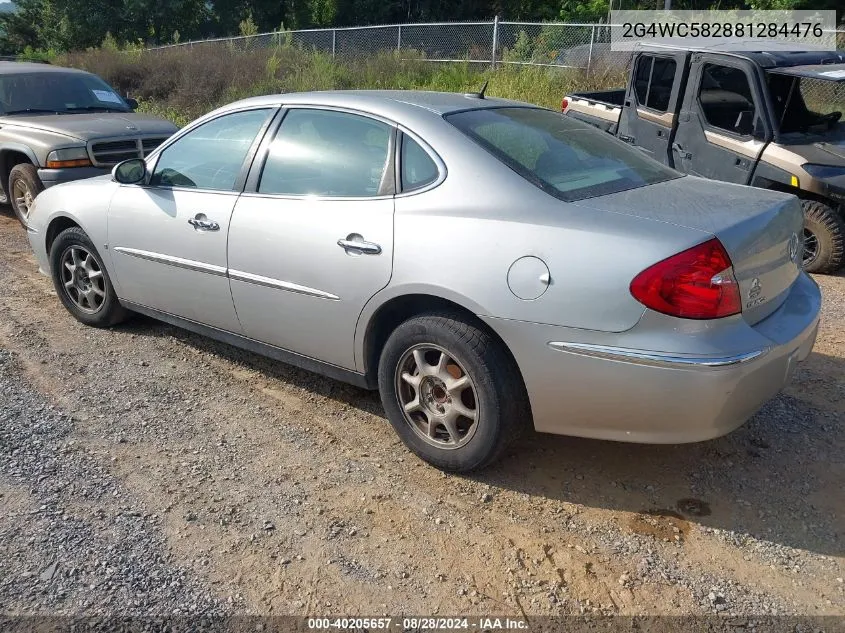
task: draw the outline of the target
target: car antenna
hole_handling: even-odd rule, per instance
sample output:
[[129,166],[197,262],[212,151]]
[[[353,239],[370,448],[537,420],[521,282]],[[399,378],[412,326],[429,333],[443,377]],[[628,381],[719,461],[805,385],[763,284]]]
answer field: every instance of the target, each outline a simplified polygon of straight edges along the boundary
[[476,93],[466,93],[465,96],[470,97],[481,99],[485,99],[485,93],[489,83],[489,79],[484,81],[484,83],[480,91]]

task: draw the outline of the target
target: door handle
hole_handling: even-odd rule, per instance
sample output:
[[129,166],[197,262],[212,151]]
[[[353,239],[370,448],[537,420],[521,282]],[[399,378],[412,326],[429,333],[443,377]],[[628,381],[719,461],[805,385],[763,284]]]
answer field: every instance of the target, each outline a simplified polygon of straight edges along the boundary
[[358,234],[352,234],[346,237],[348,238],[338,240],[337,244],[345,250],[358,252],[366,254],[379,255],[382,251],[381,246],[375,243],[366,241]]
[[193,218],[189,218],[188,223],[198,231],[217,231],[221,228],[218,223],[207,218],[205,214],[199,213]]
[[627,143],[633,143],[635,139],[631,136],[627,135],[621,135],[620,134],[619,139]]
[[692,154],[683,150],[682,146],[678,143],[673,143],[671,148],[679,154],[681,158],[688,160],[692,158]]

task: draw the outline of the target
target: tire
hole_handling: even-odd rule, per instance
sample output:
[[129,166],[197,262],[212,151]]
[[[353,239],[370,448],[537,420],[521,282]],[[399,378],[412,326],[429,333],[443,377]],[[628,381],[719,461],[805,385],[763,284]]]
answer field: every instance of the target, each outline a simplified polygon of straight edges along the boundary
[[[530,409],[522,379],[512,359],[490,334],[470,323],[462,315],[438,311],[414,317],[400,324],[389,336],[381,353],[378,376],[381,399],[391,425],[408,448],[423,460],[445,471],[464,472],[480,469],[494,462],[530,422]],[[461,415],[450,423],[451,431],[440,422],[459,411],[472,413],[473,418]],[[419,360],[426,366],[421,371]],[[406,415],[405,404],[411,408]]]
[[[845,221],[837,208],[824,203],[812,200],[801,200],[804,214],[804,234],[805,254],[804,267],[805,271],[813,273],[834,273],[845,263]],[[808,260],[808,254],[811,250],[815,254]]]
[[120,304],[107,272],[93,243],[84,231],[78,227],[71,227],[60,233],[53,242],[49,255],[51,274],[56,292],[66,309],[80,322],[89,326],[103,328],[112,326],[125,320],[130,313]]
[[22,225],[26,226],[29,212],[29,206],[45,188],[38,175],[36,167],[28,163],[21,163],[13,167],[9,176],[7,191],[7,196],[15,213]]

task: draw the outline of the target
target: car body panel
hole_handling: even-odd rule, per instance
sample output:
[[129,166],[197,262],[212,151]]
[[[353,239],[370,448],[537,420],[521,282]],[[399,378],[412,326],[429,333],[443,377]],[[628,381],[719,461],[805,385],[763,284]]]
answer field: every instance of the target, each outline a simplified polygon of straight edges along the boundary
[[[108,241],[111,254],[113,276],[120,282],[120,298],[215,327],[239,333],[241,329],[233,303],[227,275],[227,239],[229,224],[237,198],[235,193],[153,188],[129,185],[119,187],[110,202],[108,226]],[[195,228],[188,222],[201,214],[221,227],[216,231],[203,231]]]
[[[323,373],[372,386],[375,367],[367,365],[368,332],[375,314],[391,300],[408,295],[431,295],[463,307],[481,319],[509,348],[526,383],[536,430],[626,441],[663,442],[697,441],[725,433],[739,425],[785,384],[795,364],[810,352],[818,323],[820,293],[814,282],[796,269],[778,282],[787,286],[772,302],[768,314],[698,321],[671,317],[648,310],[631,296],[629,285],[635,275],[652,264],[718,235],[738,257],[738,266],[778,270],[787,244],[783,227],[793,229],[794,197],[736,186],[717,191],[693,178],[680,178],[636,190],[569,203],[553,198],[513,171],[442,119],[445,112],[491,105],[529,106],[512,102],[451,95],[352,92],[269,96],[250,99],[212,113],[194,125],[228,111],[265,105],[306,104],[357,110],[391,121],[429,143],[449,174],[428,190],[354,202],[296,199],[297,212],[283,213],[290,202],[276,196],[229,195],[233,209],[227,257],[216,245],[211,255],[201,250],[184,220],[206,203],[178,209],[160,200],[161,220],[142,220],[144,204],[128,194],[151,196],[144,186],[121,187],[103,180],[57,186],[37,199],[29,238],[45,271],[47,226],[58,214],[75,219],[106,252],[104,264],[116,272],[118,297],[129,305],[251,349],[304,366],[324,364]],[[215,266],[213,295],[226,286],[234,295],[245,328],[214,323],[216,307],[201,305],[206,288],[186,277],[181,292],[140,257],[123,260],[113,249],[128,247]],[[525,256],[541,260],[550,274],[536,278],[537,298],[519,298],[509,278],[511,268]],[[355,231],[384,248],[379,256],[347,255],[335,242]],[[106,217],[120,219],[122,234],[107,234]],[[147,160],[153,164],[164,145]]]
[[[601,439],[648,443],[681,443],[708,440],[733,431],[755,413],[789,381],[796,364],[809,355],[816,337],[821,298],[817,285],[803,272],[780,309],[752,328],[743,318],[721,319],[719,325],[700,324],[695,335],[668,331],[665,321],[658,329],[651,327],[652,316],[661,321],[660,315],[648,313],[637,327],[623,335],[589,334],[552,326],[485,318],[485,322],[502,338],[514,354],[528,390],[534,425],[536,431]],[[712,368],[700,361],[693,365],[656,366],[632,361],[623,353],[603,358],[548,345],[578,339],[595,341],[589,345],[632,351],[651,348],[665,352],[677,348],[677,356],[704,355],[721,358],[759,351],[764,353],[748,361]]]
[[[245,336],[349,369],[355,369],[353,346],[355,326],[365,303],[390,281],[393,256],[393,198],[354,200],[315,200],[244,194],[236,205],[229,235],[229,271],[232,295]],[[379,246],[381,252],[372,254],[355,253],[342,249],[337,242],[353,234]]]

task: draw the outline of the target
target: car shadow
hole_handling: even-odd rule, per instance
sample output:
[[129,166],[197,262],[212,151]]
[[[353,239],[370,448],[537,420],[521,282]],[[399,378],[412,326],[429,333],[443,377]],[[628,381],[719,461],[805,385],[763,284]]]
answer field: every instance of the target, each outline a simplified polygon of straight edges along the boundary
[[[496,465],[466,477],[492,486],[551,500],[634,514],[623,520],[636,521],[641,514],[674,516],[721,532],[726,539],[741,542],[748,537],[827,555],[843,555],[845,549],[842,519],[845,509],[845,394],[845,360],[840,358],[814,352],[799,368],[790,386],[741,428],[724,437],[705,442],[682,445],[642,445],[542,434],[529,431]],[[378,394],[313,374],[141,316],[122,328],[145,336],[171,336],[204,353],[212,353],[244,367],[351,406],[368,413],[385,417]]]

